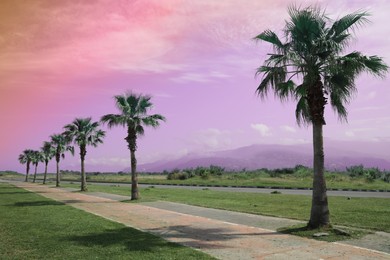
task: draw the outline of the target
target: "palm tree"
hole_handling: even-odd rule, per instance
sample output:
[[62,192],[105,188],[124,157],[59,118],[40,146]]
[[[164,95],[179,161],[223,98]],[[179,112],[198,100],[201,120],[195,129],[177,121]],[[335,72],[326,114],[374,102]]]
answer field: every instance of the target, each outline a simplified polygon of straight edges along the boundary
[[34,149],[31,160],[33,164],[35,167],[34,175],[33,179],[33,183],[35,183],[36,179],[37,169],[39,162],[44,162],[44,159],[42,153],[39,151],[35,151]]
[[59,163],[61,159],[62,158],[60,157],[65,158],[65,152],[67,151],[71,152],[72,155],[74,155],[74,147],[69,145],[71,143],[71,139],[62,134],[55,134],[51,136],[51,143],[53,146],[55,150],[56,168],[56,187],[60,186],[61,175],[60,177]]
[[77,118],[70,124],[64,126],[65,131],[63,134],[73,141],[78,145],[80,149],[81,169],[81,191],[87,191],[86,177],[84,164],[85,160],[86,152],[87,154],[86,146],[90,145],[96,148],[99,143],[103,143],[103,139],[105,135],[105,131],[98,129],[99,125],[99,122],[92,122],[90,117],[88,118]]
[[48,162],[52,159],[55,154],[55,149],[52,144],[51,142],[44,142],[42,148],[41,146],[41,151],[43,158],[43,159],[45,163],[45,169],[43,181],[43,184],[46,184],[47,172]]
[[291,19],[286,22],[284,29],[285,42],[283,43],[273,31],[267,30],[255,37],[256,40],[261,40],[272,44],[274,53],[269,54],[263,65],[259,67],[256,74],[262,74],[263,78],[256,91],[263,99],[271,89],[282,101],[291,98],[296,100],[297,104],[295,113],[298,125],[304,124],[313,126],[313,134],[314,170],[312,203],[310,219],[307,227],[314,228],[329,225],[329,213],[324,174],[323,127],[325,124],[324,109],[329,97],[331,106],[342,120],[347,120],[347,111],[345,105],[349,103],[352,94],[357,91],[355,84],[356,77],[363,72],[368,72],[376,76],[383,77],[388,67],[379,56],[366,56],[359,52],[355,51],[348,54],[342,55],[351,39],[356,28],[366,23],[368,14],[364,12],[356,12],[345,16],[335,21],[330,20],[319,7],[308,7],[303,9],[292,7],[288,10]]
[[25,181],[26,183],[28,181],[28,177],[29,173],[31,160],[32,158],[33,150],[29,149],[27,149],[23,151],[22,154],[19,155],[18,159],[21,164],[26,164],[26,174]]
[[135,153],[137,149],[137,137],[144,135],[144,126],[151,126],[155,128],[159,126],[160,121],[165,121],[165,117],[158,114],[148,115],[148,110],[152,108],[151,96],[139,94],[139,95],[130,92],[123,95],[119,95],[115,96],[116,105],[120,112],[120,114],[110,114],[104,115],[101,119],[102,123],[107,123],[108,127],[119,126],[127,127],[127,135],[125,139],[127,141],[130,152],[131,168],[131,200],[135,200],[139,199],[138,180],[138,175],[136,171],[137,163]]

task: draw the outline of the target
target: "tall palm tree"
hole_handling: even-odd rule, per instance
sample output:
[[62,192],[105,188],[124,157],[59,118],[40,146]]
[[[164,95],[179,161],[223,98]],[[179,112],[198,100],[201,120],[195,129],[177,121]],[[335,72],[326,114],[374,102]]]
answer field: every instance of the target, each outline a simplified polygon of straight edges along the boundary
[[47,174],[48,162],[52,159],[55,154],[56,151],[51,142],[46,142],[48,141],[44,142],[42,148],[41,146],[41,151],[45,165],[45,169],[43,181],[43,184],[46,184]]
[[56,168],[56,187],[59,187],[61,178],[59,167],[59,163],[61,159],[62,158],[60,157],[65,158],[65,152],[67,151],[71,152],[72,155],[74,155],[74,147],[68,144],[72,143],[71,142],[71,139],[62,134],[55,134],[50,137],[51,138],[51,142],[55,150]]
[[165,121],[165,117],[158,114],[148,115],[148,110],[152,108],[151,96],[139,94],[140,95],[129,92],[123,95],[119,95],[115,96],[116,105],[120,112],[120,114],[110,114],[104,115],[101,119],[102,123],[107,123],[108,127],[119,126],[127,127],[127,135],[125,139],[126,140],[130,151],[131,169],[131,200],[135,200],[139,199],[138,180],[138,175],[136,170],[137,164],[135,153],[137,149],[137,137],[144,135],[144,127],[147,126],[158,127],[161,121]]
[[84,164],[85,160],[86,152],[87,154],[86,146],[90,145],[96,148],[99,143],[103,143],[103,139],[105,135],[105,131],[98,129],[99,125],[99,122],[92,122],[92,120],[89,116],[89,118],[77,118],[70,124],[64,126],[65,131],[63,134],[73,141],[78,145],[80,149],[81,169],[81,191],[87,191],[85,168]]
[[25,182],[29,181],[28,180],[28,178],[30,167],[33,151],[34,150],[29,149],[25,149],[19,156],[18,159],[21,164],[26,164],[26,171]]
[[269,54],[263,65],[257,69],[257,74],[262,74],[263,78],[256,91],[263,99],[271,89],[282,101],[291,98],[296,100],[297,104],[295,113],[298,125],[304,124],[313,126],[313,134],[314,170],[312,203],[310,219],[307,227],[314,228],[330,225],[329,213],[324,172],[323,128],[325,124],[324,109],[329,97],[331,106],[342,120],[347,120],[347,111],[345,106],[350,100],[353,93],[357,91],[355,84],[356,77],[363,72],[368,72],[376,76],[383,77],[388,67],[379,56],[366,56],[356,51],[343,55],[345,50],[353,35],[354,30],[368,21],[366,12],[357,12],[349,14],[335,21],[330,20],[319,7],[298,8],[292,7],[288,10],[290,17],[283,30],[285,42],[281,41],[274,31],[267,30],[255,37],[256,40],[261,40],[272,44],[274,52]]
[[33,164],[35,167],[34,175],[33,179],[33,183],[35,183],[36,179],[37,169],[39,162],[44,162],[44,159],[42,153],[39,151],[34,150],[32,155],[32,159],[31,160]]

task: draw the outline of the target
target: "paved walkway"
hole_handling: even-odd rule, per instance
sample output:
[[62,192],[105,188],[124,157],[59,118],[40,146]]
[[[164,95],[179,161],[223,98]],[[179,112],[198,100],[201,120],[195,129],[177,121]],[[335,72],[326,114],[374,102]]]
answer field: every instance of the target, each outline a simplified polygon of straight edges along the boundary
[[[216,219],[217,212],[207,213],[213,216],[196,216],[196,208],[191,208],[192,212],[180,213],[189,210],[186,206],[174,205],[146,203],[142,204],[126,203],[119,202],[121,196],[99,193],[89,194],[72,192],[68,190],[29,183],[13,182],[17,186],[67,204],[91,213],[162,237],[168,240],[198,249],[220,259],[390,259],[390,254],[338,243],[330,243],[278,233],[272,230],[263,228],[258,225],[234,223],[239,221],[240,216],[248,215],[247,219],[251,218],[251,214],[237,215],[224,214],[234,218],[228,222],[221,219]],[[176,208],[175,211],[164,209],[163,207]],[[276,219],[269,222],[279,223]]]

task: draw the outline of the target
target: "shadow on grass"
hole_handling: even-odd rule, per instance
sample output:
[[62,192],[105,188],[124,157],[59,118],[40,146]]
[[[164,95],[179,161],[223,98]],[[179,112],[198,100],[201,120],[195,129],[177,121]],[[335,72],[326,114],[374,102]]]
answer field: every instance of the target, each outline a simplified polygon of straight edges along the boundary
[[86,235],[74,236],[66,237],[65,239],[87,247],[95,246],[108,247],[114,246],[125,247],[127,250],[135,252],[137,251],[146,252],[154,252],[160,249],[165,248],[173,249],[182,247],[179,245],[174,243],[168,242],[156,236],[136,230],[131,228],[126,227],[114,230],[107,230],[101,233],[95,233]]
[[1,195],[5,194],[3,195],[10,194],[22,194],[31,193],[27,191],[22,191],[8,192],[4,192],[0,191],[0,195]]
[[48,200],[46,201],[35,201],[17,202],[11,205],[7,205],[10,206],[22,207],[33,206],[59,206],[64,205],[66,204],[56,201],[52,201]]

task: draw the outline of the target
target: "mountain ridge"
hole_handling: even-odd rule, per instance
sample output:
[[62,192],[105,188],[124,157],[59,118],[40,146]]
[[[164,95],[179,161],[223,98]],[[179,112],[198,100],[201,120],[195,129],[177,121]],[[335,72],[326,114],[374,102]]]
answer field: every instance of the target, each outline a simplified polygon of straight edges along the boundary
[[[223,151],[209,152],[205,155],[199,154],[195,154],[187,155],[177,159],[169,160],[162,160],[152,163],[140,164],[137,169],[141,172],[161,172],[165,170],[192,168],[199,166],[204,166],[217,165],[227,169],[236,171],[244,169],[251,170],[263,168],[275,169],[276,168],[287,168],[302,165],[312,167],[312,144],[286,145],[256,144]],[[380,156],[371,154],[367,148],[368,152],[352,150],[346,148],[340,149],[337,145],[330,143],[325,149],[325,167],[329,170],[345,170],[346,167],[363,164],[366,167],[377,167],[382,170],[390,170],[390,161]],[[131,169],[127,168],[123,171],[128,171]],[[361,146],[365,148],[368,146]]]

